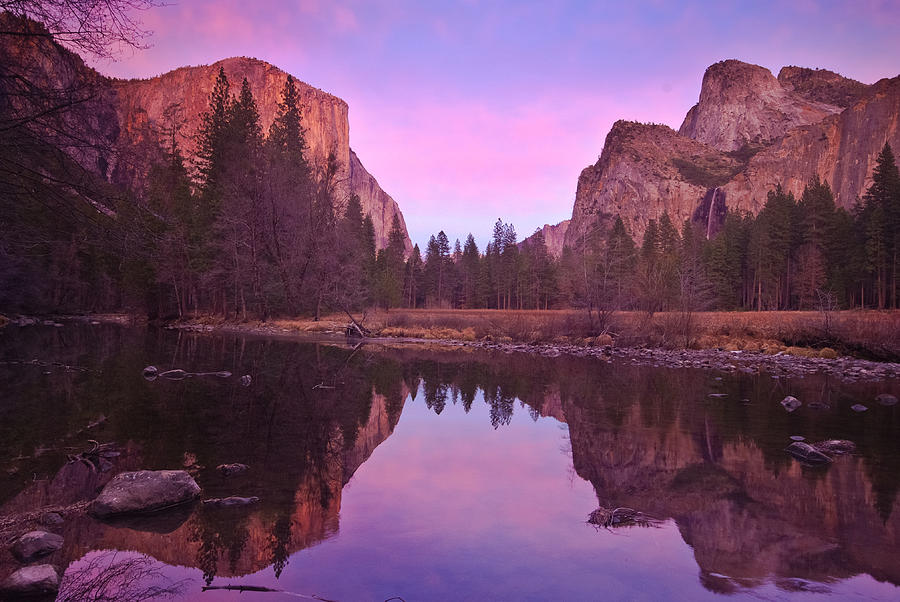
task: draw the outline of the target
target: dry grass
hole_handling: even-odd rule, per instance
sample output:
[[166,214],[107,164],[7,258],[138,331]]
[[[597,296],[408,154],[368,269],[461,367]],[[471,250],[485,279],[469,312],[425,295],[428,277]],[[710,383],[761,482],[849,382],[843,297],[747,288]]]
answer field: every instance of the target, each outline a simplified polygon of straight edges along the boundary
[[651,346],[673,348],[716,348],[827,357],[840,353],[859,355],[880,359],[900,359],[900,311],[853,311],[831,312],[827,316],[819,312],[705,312],[690,314],[673,312],[650,315],[642,312],[617,312],[612,315],[604,332],[599,332],[596,323],[592,326],[585,311],[572,310],[529,311],[464,310],[395,310],[371,314],[366,323],[379,336],[537,343],[565,343],[585,345]]

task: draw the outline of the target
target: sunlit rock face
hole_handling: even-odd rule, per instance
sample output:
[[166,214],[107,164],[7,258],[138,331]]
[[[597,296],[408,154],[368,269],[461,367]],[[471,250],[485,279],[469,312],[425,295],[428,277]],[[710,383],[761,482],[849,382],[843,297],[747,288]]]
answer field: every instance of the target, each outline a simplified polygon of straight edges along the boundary
[[[579,178],[572,218],[565,238],[567,246],[577,246],[598,227],[606,227],[611,217],[620,215],[632,236],[641,239],[650,219],[657,219],[666,211],[677,225],[689,218],[709,186],[724,184],[739,167],[738,161],[705,144],[681,135],[664,125],[617,121],[607,136],[603,151],[597,163],[584,169]],[[693,173],[699,170],[707,170],[716,175],[707,183]]]
[[[116,110],[122,133],[118,142],[135,156],[142,154],[144,143],[148,140],[158,146],[159,131],[172,126],[173,122],[181,122],[180,144],[188,157],[195,149],[201,114],[208,109],[210,94],[221,66],[224,70],[235,94],[239,91],[242,80],[247,79],[258,106],[262,128],[265,133],[274,121],[287,73],[268,63],[252,58],[237,57],[225,59],[208,66],[183,67],[156,77],[144,80],[109,80],[113,90],[112,103]],[[348,106],[345,101],[294,78],[299,94],[308,149],[307,157],[312,165],[324,166],[329,152],[334,152],[340,164],[338,176],[338,198],[344,201],[352,194],[359,195],[364,212],[371,216],[375,227],[377,248],[386,246],[394,215],[398,216],[405,232],[405,223],[397,203],[381,189],[374,177],[367,172],[350,146]],[[112,177],[127,182],[139,181],[144,175],[144,166],[139,162],[134,169],[127,161],[118,165]],[[411,252],[411,244],[407,235],[407,247]]]
[[[85,65],[81,58],[40,35],[13,43],[4,37],[0,53],[19,64],[30,80],[50,89],[70,91],[76,101],[63,117],[68,131],[78,132],[77,140],[61,140],[58,145],[83,166],[111,182],[131,189],[140,195],[144,189],[150,167],[162,157],[162,146],[170,143],[169,132],[176,127],[176,143],[189,161],[195,150],[201,114],[208,109],[210,95],[220,68],[225,70],[233,94],[238,95],[243,78],[247,79],[257,104],[263,133],[272,125],[288,74],[265,61],[241,57],[224,59],[211,65],[179,68],[159,76],[141,80],[122,80],[107,78]],[[353,193],[359,195],[364,212],[372,217],[378,249],[385,247],[395,214],[406,232],[405,222],[397,204],[367,171],[350,147],[348,106],[345,101],[295,78],[300,100],[307,145],[307,159],[314,166],[324,166],[329,153],[334,152],[340,166],[337,176],[337,203],[342,206]],[[38,23],[17,20],[4,13],[0,18],[0,23],[5,29],[44,32]],[[406,235],[407,253],[413,248]]]
[[870,86],[827,71],[785,66],[776,78],[765,68],[729,59],[710,66],[704,75],[699,102],[688,113],[678,133],[665,126],[618,121],[612,126],[597,164],[584,168],[579,179],[571,222],[564,244],[575,247],[592,232],[604,232],[615,215],[620,215],[632,235],[640,242],[649,219],[657,219],[666,211],[677,225],[688,218],[716,186],[725,194],[728,209],[758,213],[776,184],[799,197],[805,185],[816,176],[831,184],[838,205],[850,209],[869,186],[876,158],[885,143],[900,149],[900,77],[882,80]]
[[[555,225],[546,224],[540,229],[547,251],[551,256],[558,259],[562,255],[566,234],[571,220],[565,220]],[[523,240],[523,244],[527,241],[534,239],[535,233]]]
[[746,144],[765,144],[783,135],[789,130],[799,126],[817,122],[829,115],[841,111],[840,107],[813,100],[786,87],[765,68],[735,60],[726,60],[710,66],[704,73],[699,102],[688,111],[679,133],[723,151],[737,151]]

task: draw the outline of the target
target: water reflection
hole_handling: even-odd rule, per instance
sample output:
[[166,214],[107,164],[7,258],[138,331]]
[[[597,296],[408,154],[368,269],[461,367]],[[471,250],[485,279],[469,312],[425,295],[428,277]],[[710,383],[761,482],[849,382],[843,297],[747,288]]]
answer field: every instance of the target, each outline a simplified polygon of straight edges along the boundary
[[[692,549],[702,586],[711,592],[731,593],[774,583],[783,592],[816,590],[862,573],[894,585],[900,584],[900,519],[896,510],[900,471],[898,410],[873,403],[878,393],[898,393],[898,383],[843,385],[823,378],[773,379],[765,375],[723,375],[695,370],[668,370],[569,358],[543,358],[416,346],[351,348],[340,344],[302,344],[285,340],[106,327],[72,327],[5,331],[0,340],[0,388],[5,419],[0,428],[0,517],[44,507],[65,508],[89,498],[118,470],[186,467],[194,471],[206,497],[258,496],[261,503],[247,508],[195,508],[165,525],[105,524],[86,517],[69,520],[57,529],[65,538],[65,547],[50,560],[64,567],[92,550],[134,550],[164,563],[200,569],[203,582],[271,570],[277,579],[297,554],[339,534],[344,487],[379,446],[391,437],[407,403],[420,403],[443,421],[450,405],[468,413],[483,401],[490,425],[501,435],[519,411],[535,420],[549,416],[566,425],[574,474],[590,484],[601,507],[632,507],[662,519],[673,519],[682,538]],[[783,452],[791,434],[813,439],[844,438],[857,442],[858,454],[816,469],[804,468]],[[106,473],[64,459],[88,439],[117,442],[121,451],[113,470]],[[242,387],[237,377],[144,381],[140,370],[148,364],[197,372],[226,370],[252,376],[252,386]],[[454,487],[451,466],[432,466],[435,486]],[[217,464],[246,463],[252,470],[226,479],[215,471]],[[789,393],[808,403],[788,414],[778,402]],[[849,410],[859,400],[872,408],[862,415]],[[0,578],[12,571],[8,559],[0,563]]]

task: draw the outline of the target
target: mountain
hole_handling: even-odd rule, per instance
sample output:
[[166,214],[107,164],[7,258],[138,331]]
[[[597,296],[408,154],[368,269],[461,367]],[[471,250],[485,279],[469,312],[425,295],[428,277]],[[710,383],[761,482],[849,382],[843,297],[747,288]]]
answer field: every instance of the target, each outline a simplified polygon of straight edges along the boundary
[[[567,230],[569,226],[570,220],[565,220],[555,225],[545,224],[539,231],[543,237],[544,243],[548,252],[553,258],[558,259],[562,254]],[[523,240],[520,246],[526,242],[531,240],[536,236],[537,232]]]
[[[65,136],[56,136],[55,144],[85,169],[116,185],[127,187],[140,198],[143,194],[150,168],[161,156],[165,133],[177,125],[179,147],[189,160],[195,149],[201,114],[208,108],[210,94],[220,67],[225,71],[234,94],[238,92],[242,78],[247,78],[258,106],[262,129],[265,133],[273,122],[287,73],[264,61],[248,58],[228,58],[210,65],[179,68],[154,78],[126,80],[105,77],[86,65],[78,55],[56,44],[41,24],[16,18],[7,13],[0,13],[0,25],[4,30],[28,32],[26,37],[3,36],[0,52],[15,68],[10,74],[22,75],[47,93],[46,102],[57,102],[66,109],[60,113]],[[372,217],[378,249],[385,247],[395,214],[406,232],[405,222],[398,205],[379,185],[350,147],[348,104],[341,99],[300,81],[295,77],[308,147],[307,160],[313,165],[323,165],[329,153],[334,151],[340,165],[337,177],[337,199],[340,204],[353,194],[359,195],[363,211]],[[94,207],[109,215],[115,213],[109,206],[98,203]],[[52,128],[46,128],[46,139],[53,139]],[[413,248],[406,234],[407,252]],[[27,101],[44,108],[30,97]]]
[[728,208],[758,213],[768,194],[778,183],[798,197],[808,181],[817,175],[832,186],[838,205],[849,209],[870,184],[876,156],[886,142],[900,149],[900,76],[867,85],[826,70],[784,66],[777,78],[766,68],[729,59],[710,66],[704,74],[699,101],[688,112],[678,132],[664,125],[617,121],[610,130],[598,162],[584,169],[579,178],[571,222],[564,243],[576,247],[586,234],[605,228],[618,213],[634,237],[640,242],[648,222],[667,212],[676,224],[688,219],[704,223],[709,235],[715,232]]
[[[180,68],[153,78],[140,80],[108,80],[111,89],[110,102],[116,112],[120,132],[115,145],[129,157],[138,157],[148,152],[148,141],[154,146],[159,147],[159,132],[167,127],[173,118],[181,121],[181,145],[188,157],[195,150],[195,136],[200,125],[200,116],[207,108],[217,74],[223,68],[235,93],[245,77],[248,81],[258,106],[262,131],[267,131],[273,121],[287,73],[264,61],[241,57],[221,60],[211,65]],[[377,249],[386,246],[394,214],[398,216],[405,233],[406,225],[399,207],[367,171],[350,145],[348,106],[344,100],[297,80],[297,87],[301,102],[309,160],[312,165],[324,164],[329,152],[334,150],[341,166],[338,176],[338,198],[346,199],[352,194],[359,195],[364,212],[372,218],[375,228]],[[112,180],[140,188],[147,167],[140,161],[126,161],[113,166],[110,175]],[[407,252],[413,248],[406,234]]]

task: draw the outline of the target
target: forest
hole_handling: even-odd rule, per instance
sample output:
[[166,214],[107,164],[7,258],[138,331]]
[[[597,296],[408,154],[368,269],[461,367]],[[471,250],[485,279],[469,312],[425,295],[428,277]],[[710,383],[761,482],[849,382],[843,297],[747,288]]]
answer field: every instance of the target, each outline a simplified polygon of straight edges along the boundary
[[272,128],[263,133],[255,99],[246,79],[236,92],[221,69],[196,141],[196,156],[183,156],[178,120],[172,118],[163,131],[163,160],[151,168],[145,191],[116,196],[114,217],[99,215],[60,220],[58,205],[27,198],[7,210],[3,248],[0,252],[0,306],[19,311],[132,311],[167,319],[208,314],[241,319],[356,311],[367,307],[527,309],[582,308],[598,312],[626,309],[658,311],[897,308],[900,264],[900,177],[892,149],[886,144],[877,160],[870,187],[849,212],[837,206],[828,182],[809,181],[799,199],[776,186],[758,215],[729,211],[720,232],[708,240],[704,231],[688,221],[676,225],[667,214],[649,222],[643,240],[635,242],[618,216],[598,216],[597,227],[558,259],[549,255],[539,230],[520,243],[514,225],[497,219],[490,242],[480,250],[473,235],[451,243],[443,230],[430,237],[424,252],[417,246],[405,257],[404,232],[396,217],[386,247],[376,251],[374,228],[356,196],[336,198],[338,163],[333,155],[321,166],[307,161],[302,112],[294,79],[287,77]]

